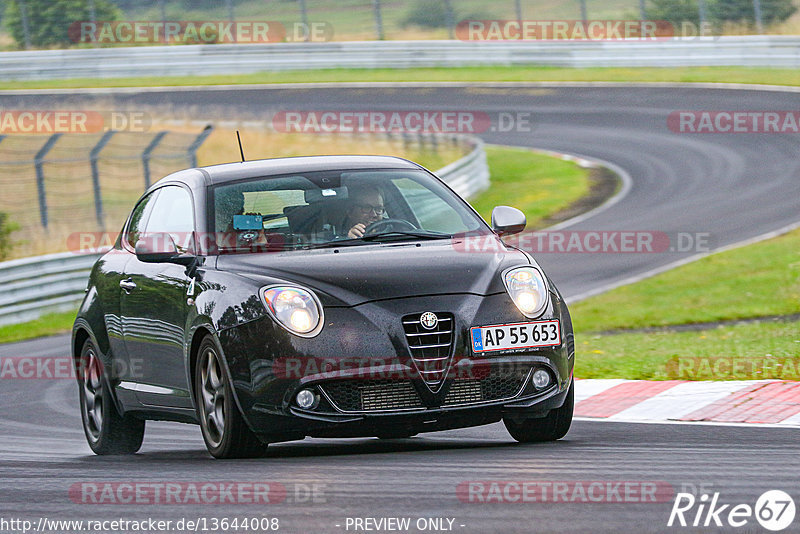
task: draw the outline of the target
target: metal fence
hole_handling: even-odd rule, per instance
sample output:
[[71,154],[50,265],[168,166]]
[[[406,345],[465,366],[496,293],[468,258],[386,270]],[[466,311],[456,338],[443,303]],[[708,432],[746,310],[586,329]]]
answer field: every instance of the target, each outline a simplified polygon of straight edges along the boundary
[[0,263],[0,325],[15,324],[35,319],[47,312],[65,311],[75,309],[83,297],[89,271],[100,254],[83,254],[63,253],[16,260]]
[[[0,263],[0,325],[15,324],[40,317],[44,312],[74,310],[83,297],[89,270],[100,254],[63,253],[9,261]],[[489,187],[489,171],[483,144],[480,139],[460,137],[459,142],[468,143],[471,149],[467,155],[439,170],[437,174],[459,194],[466,198]],[[130,207],[130,200],[125,206],[126,212]],[[143,184],[137,181],[140,192]],[[426,142],[434,142],[429,137]]]
[[[27,254],[62,248],[70,232],[89,228],[101,231],[108,229],[116,230],[127,214],[131,204],[155,179],[185,167],[197,165],[197,150],[213,129],[208,126],[198,134],[163,130],[151,133],[110,131],[93,134],[12,135],[0,136],[0,210],[21,229],[13,235],[19,242],[18,249]],[[58,248],[47,245],[58,240]]]
[[0,80],[43,80],[47,79],[181,76],[234,74],[312,69],[351,68],[387,68],[534,65],[568,67],[636,66],[643,67],[720,66],[800,67],[800,38],[777,36],[743,36],[652,41],[565,41],[561,42],[511,41],[485,43],[454,41],[381,41],[370,42],[172,46],[8,52],[0,54]]
[[[645,20],[665,14],[653,10],[653,4],[648,0],[624,0],[611,3],[606,0],[577,0],[553,3],[540,0],[496,0],[490,3],[473,0],[436,0],[425,2],[418,0],[304,0],[256,3],[251,0],[227,0],[216,2],[194,2],[190,12],[186,0],[113,0],[122,10],[122,18],[127,20],[168,21],[203,18],[218,21],[270,20],[287,26],[288,39],[295,40],[309,38],[311,26],[321,21],[331,27],[327,37],[339,40],[401,39],[410,32],[437,33],[443,38],[454,38],[458,22],[465,19],[548,20],[592,20],[613,19]],[[34,46],[38,38],[36,9],[43,0],[0,0],[0,8],[9,3],[15,4],[21,18],[21,45],[29,49]],[[736,5],[735,19],[746,19],[760,34],[771,19],[774,9],[771,2],[760,0],[746,0]],[[710,20],[719,22],[709,0],[697,0],[683,4],[681,16],[701,25]],[[104,21],[104,13],[97,12],[94,0],[84,0],[84,16],[86,21]],[[305,32],[294,27],[299,25]]]

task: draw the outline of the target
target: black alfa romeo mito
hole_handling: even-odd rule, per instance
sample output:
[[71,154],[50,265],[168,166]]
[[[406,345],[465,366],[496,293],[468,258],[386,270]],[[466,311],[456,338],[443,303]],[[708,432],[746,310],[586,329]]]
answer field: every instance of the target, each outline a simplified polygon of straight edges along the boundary
[[72,349],[78,380],[83,427],[90,446],[96,454],[134,453],[141,447],[146,419],[199,423],[209,452],[216,458],[260,456],[269,443],[315,437],[408,437],[419,433],[503,422],[513,438],[522,442],[557,440],[565,435],[572,421],[574,345],[570,315],[559,292],[530,255],[504,244],[499,237],[524,230],[526,217],[513,207],[495,207],[491,227],[442,181],[415,163],[392,157],[328,156],[277,159],[182,170],[159,181],[137,202],[114,247],[95,263],[73,330]]

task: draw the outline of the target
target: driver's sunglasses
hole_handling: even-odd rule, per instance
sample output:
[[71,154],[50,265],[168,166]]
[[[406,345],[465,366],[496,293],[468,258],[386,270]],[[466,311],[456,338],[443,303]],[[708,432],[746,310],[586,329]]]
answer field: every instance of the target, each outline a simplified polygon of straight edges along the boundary
[[360,212],[365,214],[371,211],[376,215],[379,216],[385,215],[386,211],[384,206],[375,206],[367,204],[356,204],[355,206]]

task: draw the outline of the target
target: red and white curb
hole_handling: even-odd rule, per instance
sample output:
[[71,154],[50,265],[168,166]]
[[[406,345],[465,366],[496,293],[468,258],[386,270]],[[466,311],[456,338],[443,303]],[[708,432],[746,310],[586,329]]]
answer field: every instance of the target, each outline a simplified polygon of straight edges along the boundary
[[733,424],[764,424],[800,428],[800,382],[775,380],[729,381],[658,381],[607,379],[578,379],[575,383],[575,417],[630,422],[709,422]]

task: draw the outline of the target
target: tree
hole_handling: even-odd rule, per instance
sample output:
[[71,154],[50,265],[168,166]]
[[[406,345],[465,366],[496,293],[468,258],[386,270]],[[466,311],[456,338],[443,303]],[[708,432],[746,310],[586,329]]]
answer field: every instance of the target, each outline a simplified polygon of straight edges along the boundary
[[[699,8],[697,0],[651,0],[647,12],[648,20],[664,20],[673,24],[677,30],[683,22],[689,22],[695,25],[699,25]],[[709,21],[716,26],[726,22],[746,23],[751,25],[755,23],[755,13],[753,0],[707,0]],[[791,0],[761,0],[761,7],[763,22],[768,25],[784,21],[797,11]]]
[[661,20],[669,22],[678,31],[684,22],[688,22],[696,26],[699,25],[699,8],[696,0],[650,0],[650,5],[646,10],[648,19],[653,20]]
[[[86,0],[7,0],[5,13],[4,22],[10,33],[19,46],[23,46],[25,40],[20,5],[21,1],[25,3],[32,46],[39,48],[57,47],[68,46],[75,43],[70,39],[69,32],[70,24],[81,21],[88,21],[90,17],[90,9],[89,4]],[[94,0],[95,18],[99,21],[119,20],[120,16],[119,10],[107,0]]]
[[417,0],[410,9],[403,21],[404,25],[412,25],[429,28],[447,27],[448,21],[448,14],[444,2],[437,0]]
[[[710,16],[717,22],[743,22],[753,26],[755,22],[754,0],[715,0],[709,3]],[[797,10],[791,0],[761,0],[761,8],[763,23],[767,25],[783,22],[794,14]]]

